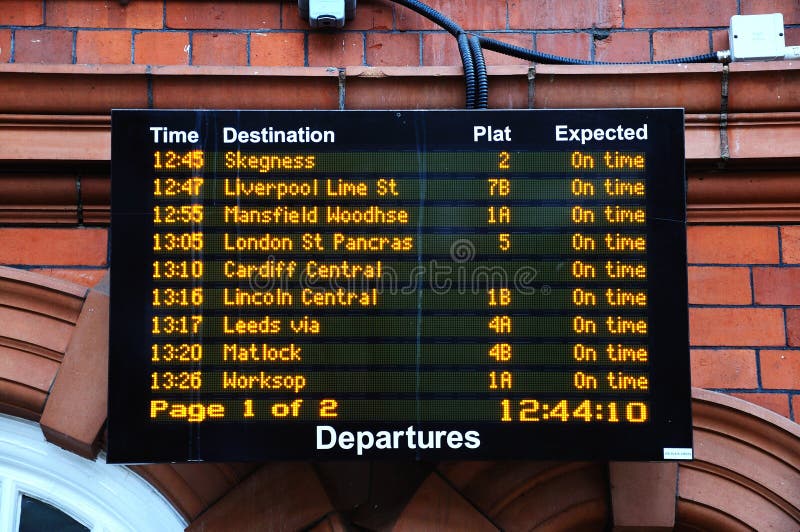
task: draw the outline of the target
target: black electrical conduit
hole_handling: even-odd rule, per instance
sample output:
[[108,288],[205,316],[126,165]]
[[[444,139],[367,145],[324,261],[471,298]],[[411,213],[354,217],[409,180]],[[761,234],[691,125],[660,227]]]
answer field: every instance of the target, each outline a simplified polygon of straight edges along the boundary
[[[466,109],[472,109],[476,108],[476,90],[475,63],[473,56],[473,46],[465,31],[457,24],[436,10],[416,0],[390,0],[416,12],[435,23],[456,37],[465,75],[466,87]],[[488,81],[485,74],[485,63],[483,73],[484,80],[477,80],[478,84],[486,87],[488,100]]]
[[503,42],[489,37],[472,35],[467,37],[466,32],[457,24],[438,11],[416,0],[390,0],[414,11],[435,23],[456,37],[465,73],[466,86],[467,108],[486,108],[488,103],[488,80],[482,48],[534,62],[546,64],[593,65],[635,64],[669,64],[719,62],[723,60],[723,56],[716,52],[658,61],[625,63],[605,62],[577,59],[539,52]]
[[457,35],[457,42],[463,65],[466,85],[466,109],[475,109],[475,98],[476,94],[475,79],[475,71],[469,39],[465,33],[462,32]]
[[488,79],[486,66],[479,38],[473,35],[469,37],[469,43],[475,70],[475,78],[476,98],[475,107],[479,109],[484,109],[488,107]]
[[719,57],[716,52],[685,57],[647,62],[635,62],[627,63],[594,61],[570,58],[563,57],[531,50],[483,36],[478,37],[482,46],[490,50],[512,56],[544,64],[596,65],[641,64],[667,64],[692,63],[719,62]]

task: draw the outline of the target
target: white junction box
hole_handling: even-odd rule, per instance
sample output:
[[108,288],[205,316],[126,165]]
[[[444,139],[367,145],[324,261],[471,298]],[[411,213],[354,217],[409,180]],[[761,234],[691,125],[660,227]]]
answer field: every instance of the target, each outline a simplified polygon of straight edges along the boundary
[[751,15],[736,15],[731,17],[729,33],[731,60],[736,61],[766,61],[778,59],[783,59],[786,53],[783,19],[782,13]]
[[301,17],[307,19],[312,28],[342,28],[345,24],[345,20],[351,20],[355,17],[356,3],[357,0],[298,0],[298,4]]

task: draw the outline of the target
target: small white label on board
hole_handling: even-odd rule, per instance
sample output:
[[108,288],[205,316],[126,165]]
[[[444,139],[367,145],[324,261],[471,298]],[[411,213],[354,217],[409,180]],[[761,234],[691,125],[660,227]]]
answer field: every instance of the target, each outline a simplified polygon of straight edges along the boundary
[[663,448],[663,460],[691,460],[693,457],[693,452],[692,448]]

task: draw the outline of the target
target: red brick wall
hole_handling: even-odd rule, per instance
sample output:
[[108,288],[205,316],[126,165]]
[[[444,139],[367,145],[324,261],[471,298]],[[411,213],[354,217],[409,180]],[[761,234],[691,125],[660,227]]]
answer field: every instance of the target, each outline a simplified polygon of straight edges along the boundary
[[[132,0],[126,7],[116,1],[74,0],[6,0],[0,10],[0,63],[302,66],[396,65],[401,66],[455,65],[460,63],[452,37],[418,15],[387,0],[359,0],[356,19],[340,32],[315,32],[298,16],[295,0],[238,2]],[[800,421],[800,226],[693,226],[689,230],[690,323],[694,385],[734,394]],[[698,0],[665,2],[656,0],[430,0],[426,2],[468,29],[488,33],[510,43],[579,58],[613,61],[646,61],[726,49],[728,20],[733,15],[782,11],[787,28],[787,44],[800,44],[800,3],[795,0]],[[0,263],[32,269],[90,286],[101,278],[108,267],[107,228],[0,228]],[[515,59],[487,52],[488,64],[520,63]]]
[[[310,32],[307,23],[299,18],[296,0],[224,1],[132,0],[126,7],[117,1],[73,0],[5,0],[0,15],[0,62],[80,64],[144,64],[289,66],[403,66],[460,65],[454,40],[438,27],[412,11],[385,0],[360,0],[356,18],[342,31],[334,33]],[[787,26],[787,43],[800,45],[800,4],[793,0],[703,0],[666,2],[653,0],[427,0],[428,4],[469,30],[489,33],[510,43],[577,58],[613,61],[649,61],[728,49],[726,28],[732,15],[782,11]],[[488,64],[520,63],[517,59],[487,51]]]
[[109,265],[109,241],[107,228],[96,227],[62,228],[38,228],[0,227],[0,265],[19,267],[67,280],[90,287],[95,285],[105,274]]
[[796,421],[800,420],[800,319],[800,247],[800,226],[691,226],[688,231],[690,334],[693,385],[730,393],[778,412]]

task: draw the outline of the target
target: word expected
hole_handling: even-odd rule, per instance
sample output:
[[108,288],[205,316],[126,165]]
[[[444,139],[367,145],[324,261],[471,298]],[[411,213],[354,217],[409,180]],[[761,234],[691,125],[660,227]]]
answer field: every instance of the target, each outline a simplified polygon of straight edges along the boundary
[[597,141],[644,140],[648,140],[648,124],[644,123],[641,127],[636,128],[619,125],[609,128],[571,128],[567,125],[560,124],[555,126],[555,140],[558,142],[579,142],[583,145],[590,141]]

